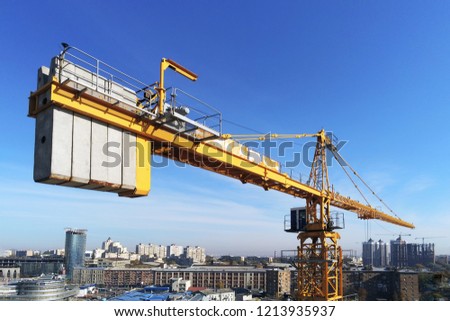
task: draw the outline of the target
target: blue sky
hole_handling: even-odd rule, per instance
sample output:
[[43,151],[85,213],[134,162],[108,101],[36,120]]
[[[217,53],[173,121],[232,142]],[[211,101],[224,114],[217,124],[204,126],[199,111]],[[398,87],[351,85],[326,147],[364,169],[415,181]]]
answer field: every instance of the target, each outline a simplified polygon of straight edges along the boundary
[[[36,184],[32,180],[34,132],[34,120],[26,117],[29,92],[35,90],[38,67],[49,64],[50,58],[58,53],[62,41],[82,49],[135,77],[149,83],[157,80],[160,57],[171,58],[196,72],[200,78],[194,84],[170,72],[166,82],[181,88],[221,110],[225,119],[261,132],[294,133],[313,133],[323,128],[333,131],[339,138],[348,142],[342,150],[344,156],[400,217],[415,224],[417,229],[411,231],[381,222],[370,222],[372,238],[392,239],[387,234],[411,233],[408,242],[421,242],[416,237],[446,237],[450,228],[450,217],[448,211],[449,184],[450,56],[450,3],[443,1],[156,1],[7,1],[0,1],[0,36],[1,42],[0,107],[2,111],[0,143],[0,249],[37,249],[60,248],[64,246],[64,227],[88,228],[88,248],[99,247],[109,236],[132,248],[139,242],[164,244],[197,245],[206,247],[209,254],[271,255],[276,251],[297,247],[296,235],[283,233],[283,219],[290,207],[303,206],[304,201],[274,191],[270,192],[195,168],[179,168],[172,163],[166,168],[155,168],[152,174],[152,190],[149,198],[123,199],[111,194]],[[341,234],[343,248],[361,250],[366,224],[351,213],[346,213],[346,228]],[[359,199],[356,191],[335,165],[330,168],[332,183],[340,193]],[[450,254],[449,237],[432,239],[439,254]],[[225,130],[238,133],[248,133],[245,129],[228,125]]]

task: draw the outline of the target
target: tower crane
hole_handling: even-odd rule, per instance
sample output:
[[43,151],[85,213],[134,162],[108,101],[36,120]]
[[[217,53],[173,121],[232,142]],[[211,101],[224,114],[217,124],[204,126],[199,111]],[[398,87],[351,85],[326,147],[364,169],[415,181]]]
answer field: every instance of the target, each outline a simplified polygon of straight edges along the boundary
[[401,236],[411,236],[411,234],[397,233],[399,234],[376,234],[379,235],[383,235],[394,236],[398,236],[401,240]]
[[[255,154],[237,141],[243,136],[233,135],[223,135],[221,131],[221,114],[216,112],[196,118],[189,115],[190,107],[178,103],[177,96],[181,91],[173,90],[168,100],[164,83],[164,73],[168,67],[193,81],[197,80],[197,75],[172,60],[162,59],[160,67],[160,80],[150,85],[135,79],[77,48],[64,44],[61,53],[52,60],[50,68],[41,68],[38,80],[38,89],[29,96],[29,116],[37,119],[35,147],[35,181],[46,183],[107,191],[126,197],[146,196],[150,189],[150,162],[141,162],[141,158],[148,160],[150,153],[158,155],[258,186],[266,190],[274,190],[306,200],[305,226],[298,236],[298,284],[297,300],[341,300],[343,296],[342,267],[342,251],[338,243],[340,236],[336,231],[330,212],[331,206],[354,213],[361,219],[374,219],[408,228],[414,228],[413,224],[401,219],[388,207],[390,214],[342,195],[332,189],[329,181],[326,157],[327,151],[331,152],[342,166],[346,165],[358,177],[357,172],[342,158],[332,140],[324,130],[311,134],[276,135],[271,138],[315,138],[316,146],[308,183],[303,183],[282,172],[278,162],[267,157]],[[135,173],[129,173],[133,184],[125,184],[125,172],[129,169],[122,167],[122,181],[115,182],[114,169],[109,168],[102,180],[93,177],[95,159],[92,155],[96,152],[94,144],[94,124],[100,133],[104,126],[112,138],[118,135],[117,144],[123,147],[125,134],[135,137],[136,144],[141,143],[135,154],[136,160]],[[67,142],[76,142],[75,131],[64,128],[77,124],[74,120],[92,122],[91,146],[88,139],[86,149],[91,161],[91,168],[84,177],[74,175],[77,164],[74,159],[78,152],[71,144],[68,148]],[[62,131],[71,137],[62,141],[57,154],[41,167],[38,161],[46,160],[45,153],[52,153],[63,136]],[[57,133],[47,132],[53,139],[41,134],[38,123],[47,124],[42,131],[52,127],[57,129]],[[220,122],[218,128],[205,125],[213,117],[218,117]],[[62,159],[63,166],[58,167],[58,157]],[[67,150],[67,159],[61,156]],[[82,66],[80,64],[89,60],[91,62]],[[48,123],[46,117],[53,117]],[[62,173],[68,167],[68,174]],[[56,117],[57,112],[64,115]]]
[[[378,196],[340,154],[333,141],[333,137],[323,129],[316,134],[269,134],[265,135],[245,134],[239,135],[227,134],[221,135],[224,139],[247,140],[256,140],[279,139],[315,137],[317,141],[314,156],[308,181],[309,185],[320,191],[320,195],[306,195],[306,224],[298,235],[299,244],[298,249],[298,260],[297,264],[298,272],[297,286],[298,286],[297,298],[301,300],[311,300],[320,299],[337,300],[342,298],[342,251],[338,243],[340,235],[334,231],[338,227],[331,216],[331,206],[347,210],[359,214],[360,218],[369,219],[375,218],[409,228],[415,228],[412,224],[403,221],[398,218],[383,213],[373,207],[356,202],[353,208],[344,203],[351,199],[341,196],[331,188],[329,180],[326,152],[331,152],[334,157],[348,175],[348,173],[343,166],[348,166],[351,170],[364,184],[372,193],[381,202],[393,213],[392,209]],[[371,216],[360,216],[363,211],[371,212]],[[352,182],[364,198],[367,202],[367,200],[353,180]]]
[[422,241],[422,247],[425,243],[424,244],[425,240],[426,239],[433,239],[440,238],[444,238],[446,237],[438,236],[436,237],[416,237],[415,240],[421,239]]

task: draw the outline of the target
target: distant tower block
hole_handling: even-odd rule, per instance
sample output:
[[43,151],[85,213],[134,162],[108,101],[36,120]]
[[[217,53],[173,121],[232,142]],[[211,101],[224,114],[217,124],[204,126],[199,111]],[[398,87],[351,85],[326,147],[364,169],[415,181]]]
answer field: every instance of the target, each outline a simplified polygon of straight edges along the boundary
[[73,271],[75,267],[84,266],[85,255],[86,245],[87,230],[83,229],[79,229],[65,228],[66,235],[65,242],[65,265],[67,277],[68,279],[72,279]]

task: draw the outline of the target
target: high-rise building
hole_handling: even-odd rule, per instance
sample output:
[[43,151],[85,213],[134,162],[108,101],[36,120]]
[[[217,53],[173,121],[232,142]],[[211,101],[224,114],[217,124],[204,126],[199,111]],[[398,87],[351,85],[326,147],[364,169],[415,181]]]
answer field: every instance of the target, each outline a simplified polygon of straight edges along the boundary
[[66,228],[65,251],[65,265],[67,277],[68,279],[72,279],[72,276],[74,267],[84,266],[86,245],[86,234],[87,230],[83,229],[78,229]]
[[178,245],[172,244],[168,246],[167,247],[167,257],[172,257],[172,256],[176,257],[180,257],[184,252],[184,247]]
[[384,267],[388,265],[388,245],[385,243],[380,239],[379,241],[375,243],[374,262],[373,266],[378,267]]
[[390,265],[399,268],[408,267],[413,267],[418,264],[425,265],[430,264],[435,262],[435,257],[434,244],[420,244],[408,243],[400,237],[395,240],[390,240],[390,261],[389,258],[389,249],[388,244],[380,240],[376,242],[371,239],[368,241],[363,243],[363,262],[364,266],[383,267]]
[[32,257],[34,253],[33,250],[17,250],[16,253],[16,257]]
[[102,242],[102,249],[104,252],[105,253],[113,253],[119,255],[128,253],[128,249],[119,242],[118,241],[114,241],[109,237],[106,241]]
[[363,242],[363,266],[383,267],[387,266],[389,262],[388,259],[388,245],[381,240],[376,242],[371,239],[370,238],[367,242]]
[[402,240],[400,235],[394,242],[394,240],[390,242],[391,246],[391,265],[399,268],[406,267],[408,262],[407,261],[407,246],[406,241]]
[[188,258],[192,259],[194,263],[205,263],[206,259],[206,256],[205,249],[197,246],[193,247],[194,246],[187,246],[185,249],[185,254],[186,258]]
[[109,248],[110,246],[113,242],[111,238],[109,236],[108,239],[102,243],[102,249],[106,251],[109,251]]
[[139,243],[136,247],[136,253],[140,255],[144,255],[149,257],[152,258],[165,258],[167,255],[167,247],[162,245],[149,244],[145,244]]
[[138,243],[140,244],[136,245],[136,253],[140,255],[149,255],[150,249],[149,251],[150,247],[148,244]]
[[374,264],[375,243],[372,239],[371,239],[370,238],[367,242],[363,242],[363,249],[362,253],[363,263],[364,266],[373,266]]

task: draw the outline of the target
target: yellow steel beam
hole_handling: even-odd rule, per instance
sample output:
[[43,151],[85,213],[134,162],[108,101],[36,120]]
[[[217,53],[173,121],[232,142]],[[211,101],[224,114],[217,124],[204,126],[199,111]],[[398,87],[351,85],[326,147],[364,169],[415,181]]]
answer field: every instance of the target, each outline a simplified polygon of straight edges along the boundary
[[[414,228],[412,224],[399,219],[350,199],[328,191],[320,191],[310,186],[290,178],[288,175],[266,166],[262,163],[258,164],[251,162],[245,158],[223,150],[208,141],[200,142],[189,139],[157,123],[138,117],[138,110],[134,113],[120,109],[110,103],[74,89],[54,79],[49,84],[30,96],[29,116],[32,116],[40,112],[37,102],[39,95],[44,95],[48,90],[50,99],[46,105],[55,104],[72,111],[104,122],[135,133],[140,137],[152,141],[170,143],[172,148],[186,150],[195,157],[209,159],[228,169],[221,174],[236,178],[251,176],[248,182],[268,189],[272,189],[298,197],[304,198],[314,196],[329,198],[333,206],[354,212],[362,219],[377,219],[405,227]],[[201,162],[197,165],[206,169],[213,170]],[[235,174],[231,175],[229,169],[234,170]]]
[[409,228],[415,228],[414,224],[401,220],[401,219],[387,214],[373,208],[367,205],[362,204],[357,201],[341,195],[334,193],[332,193],[330,198],[331,200],[330,204],[333,206],[357,213],[359,218],[364,219],[377,219],[394,224],[402,226]]
[[[210,158],[222,163],[229,167],[241,170],[244,173],[250,173],[259,176],[265,181],[272,181],[313,195],[320,196],[321,192],[307,185],[301,183],[290,178],[287,174],[280,173],[267,167],[262,164],[255,164],[242,157],[235,155],[230,152],[222,150],[213,144],[206,142],[196,142],[183,137],[172,131],[157,124],[153,124],[147,121],[138,119],[136,116],[117,109],[112,105],[83,94],[79,95],[71,88],[58,83],[55,78],[51,84],[50,101],[62,107],[75,112],[104,122],[135,133],[140,136],[146,137],[154,141],[169,142],[173,146],[191,151],[200,156]],[[30,114],[36,113],[31,110]]]

